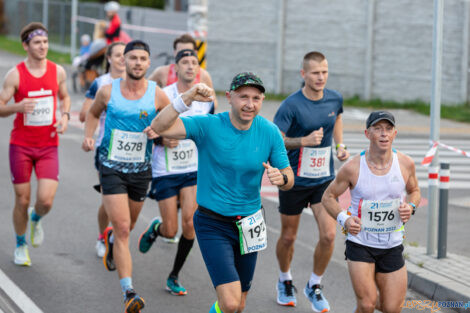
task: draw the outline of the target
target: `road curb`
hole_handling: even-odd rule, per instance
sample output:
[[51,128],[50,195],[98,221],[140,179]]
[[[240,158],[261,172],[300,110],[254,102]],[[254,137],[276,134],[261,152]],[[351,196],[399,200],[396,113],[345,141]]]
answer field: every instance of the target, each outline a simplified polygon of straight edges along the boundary
[[[407,261],[406,263],[408,274],[408,288],[412,289],[430,299],[436,301],[462,301],[465,303],[470,301],[470,287],[466,286],[462,284],[432,271],[425,269]],[[454,311],[468,313],[468,311],[463,308],[453,308]]]

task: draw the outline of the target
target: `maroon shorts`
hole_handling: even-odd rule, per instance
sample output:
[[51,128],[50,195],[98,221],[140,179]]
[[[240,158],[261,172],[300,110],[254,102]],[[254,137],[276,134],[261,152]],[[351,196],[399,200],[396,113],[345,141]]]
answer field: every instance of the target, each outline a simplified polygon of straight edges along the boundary
[[31,177],[32,169],[34,166],[37,179],[50,179],[58,181],[59,170],[58,153],[58,146],[34,147],[27,147],[10,144],[9,154],[11,175],[13,184],[19,184],[29,182]]

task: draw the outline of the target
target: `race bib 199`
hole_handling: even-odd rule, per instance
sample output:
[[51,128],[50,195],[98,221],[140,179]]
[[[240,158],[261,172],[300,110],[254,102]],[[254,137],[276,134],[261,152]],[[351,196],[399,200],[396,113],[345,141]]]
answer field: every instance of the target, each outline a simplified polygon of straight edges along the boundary
[[28,113],[24,115],[24,125],[29,126],[48,126],[53,123],[54,99],[51,95],[50,97],[33,98],[36,102],[33,113]]
[[147,135],[141,132],[136,132],[122,131],[118,129],[113,129],[112,131],[108,155],[108,159],[115,161],[122,162],[132,163],[139,162],[144,162],[145,158],[147,139]]
[[197,150],[196,146],[192,140],[186,139],[188,140],[180,140],[177,147],[173,148],[169,148],[165,147],[165,154],[166,168],[168,172],[183,171],[192,169],[197,171]]
[[361,215],[362,230],[367,232],[376,233],[390,233],[399,230],[401,226],[401,220],[398,211],[401,202],[399,198],[395,199],[385,200],[361,200],[359,204],[359,211]]
[[302,147],[300,149],[299,162],[298,167],[297,176],[307,178],[319,178],[326,177],[330,176],[330,165],[331,147],[316,148]]
[[240,249],[242,255],[263,250],[267,248],[267,234],[265,222],[263,216],[261,208],[259,211],[236,222],[239,231]]

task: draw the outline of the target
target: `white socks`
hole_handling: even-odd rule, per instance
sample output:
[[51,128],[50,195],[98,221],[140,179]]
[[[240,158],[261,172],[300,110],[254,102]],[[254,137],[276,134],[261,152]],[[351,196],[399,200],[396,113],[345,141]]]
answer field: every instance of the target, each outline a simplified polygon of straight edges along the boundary
[[292,277],[290,269],[286,272],[284,272],[280,271],[279,279],[281,283],[289,280],[292,280]]
[[313,287],[311,286],[319,284],[318,285],[321,283],[322,276],[324,275],[318,276],[314,273],[312,271],[309,281],[309,287]]

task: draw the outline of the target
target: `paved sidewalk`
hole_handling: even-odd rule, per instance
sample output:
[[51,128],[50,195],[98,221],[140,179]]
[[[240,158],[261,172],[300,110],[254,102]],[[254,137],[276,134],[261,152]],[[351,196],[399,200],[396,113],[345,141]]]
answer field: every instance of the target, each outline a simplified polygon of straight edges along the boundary
[[[466,304],[470,299],[470,258],[454,254],[448,253],[446,258],[439,259],[435,256],[426,255],[426,249],[423,247],[418,247],[406,246],[405,251],[405,257],[407,261],[408,279],[408,287],[435,301],[461,301]],[[460,308],[452,308],[458,312],[469,312],[470,309]]]

